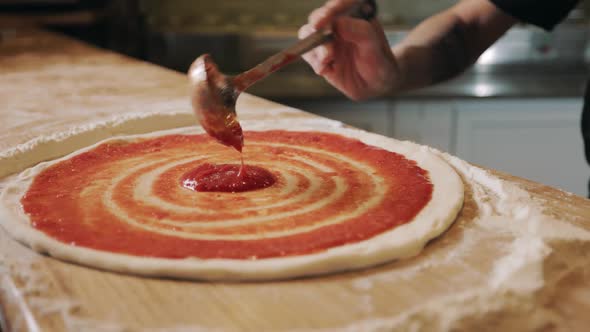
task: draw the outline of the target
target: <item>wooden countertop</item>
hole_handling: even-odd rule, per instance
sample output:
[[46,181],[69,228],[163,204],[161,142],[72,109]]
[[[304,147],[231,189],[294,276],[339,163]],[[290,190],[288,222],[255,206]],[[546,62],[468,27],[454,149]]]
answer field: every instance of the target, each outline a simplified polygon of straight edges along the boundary
[[[389,301],[400,301],[405,297],[421,302],[426,290],[415,288],[415,295],[402,295],[405,290],[373,287],[361,294],[351,293],[351,287],[360,285],[356,279],[407,267],[420,261],[420,257],[364,271],[324,277],[268,283],[241,284],[207,283],[141,278],[96,270],[63,262],[33,253],[10,239],[0,229],[0,305],[4,318],[5,328],[34,331],[88,330],[127,327],[129,331],[150,328],[154,331],[187,330],[214,328],[236,330],[280,330],[292,327],[331,327],[332,322],[345,324],[370,317],[386,317],[392,306]],[[47,135],[78,125],[110,117],[125,112],[189,109],[185,76],[156,66],[92,47],[77,41],[43,31],[3,32],[0,38],[0,152],[31,140],[40,135]],[[531,194],[532,199],[544,205],[551,214],[590,231],[590,200],[505,174],[494,173],[501,178],[519,185]],[[559,312],[575,330],[590,325],[590,273],[571,275],[551,298],[545,298],[547,306],[560,306]],[[431,252],[448,250],[449,243],[462,237],[463,228],[473,220],[476,208],[467,189],[467,199],[458,221],[444,236],[444,240],[435,240],[426,248]],[[247,120],[265,119],[271,110],[282,106],[246,94],[240,101],[246,110],[239,116]],[[308,113],[286,109],[284,116],[300,119],[314,116]],[[372,301],[372,306],[353,309],[346,306],[348,302]],[[578,257],[590,257],[590,249],[587,245],[579,248]],[[438,280],[442,275],[428,275],[423,278]],[[32,264],[25,263],[25,257],[35,256]],[[483,267],[472,266],[473,271],[486,272]]]

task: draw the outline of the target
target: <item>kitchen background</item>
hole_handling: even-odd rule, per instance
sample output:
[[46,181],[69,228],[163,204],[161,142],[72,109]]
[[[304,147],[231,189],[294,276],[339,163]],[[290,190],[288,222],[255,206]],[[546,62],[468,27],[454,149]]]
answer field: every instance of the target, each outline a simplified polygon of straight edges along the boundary
[[[590,54],[588,20],[590,13],[588,1],[584,1],[552,34],[527,25],[516,26],[481,57],[474,67],[454,80],[426,89],[366,102],[356,103],[345,99],[302,63],[294,64],[253,87],[251,93],[394,138],[411,140],[441,149],[471,162],[551,185],[581,195],[587,195],[587,186],[590,170],[584,159],[580,125],[583,89],[589,72]],[[309,12],[321,4],[324,0],[269,0],[171,1],[137,0],[113,1],[55,0],[35,1],[0,0],[0,41],[17,28],[42,25],[104,47],[184,72],[195,58],[202,53],[211,53],[223,71],[229,73],[246,70],[271,54],[293,43],[299,26],[304,23]],[[378,0],[380,16],[391,45],[402,39],[409,29],[428,16],[452,5],[454,0]]]

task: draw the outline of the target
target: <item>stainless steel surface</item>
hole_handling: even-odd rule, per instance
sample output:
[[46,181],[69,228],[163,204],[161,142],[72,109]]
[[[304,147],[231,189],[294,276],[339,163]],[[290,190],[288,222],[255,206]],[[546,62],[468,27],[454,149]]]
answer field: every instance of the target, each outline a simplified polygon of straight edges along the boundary
[[[462,75],[450,81],[428,88],[402,94],[397,97],[493,97],[578,96],[582,94],[587,76],[590,72],[588,49],[589,30],[586,25],[574,24],[564,24],[551,33],[532,27],[524,26],[515,27],[484,53],[473,67]],[[152,32],[151,37],[160,43],[153,50],[166,50],[166,54],[158,59],[162,64],[184,71],[197,55],[208,52],[213,54],[222,70],[229,72],[239,72],[254,65],[270,55],[292,44],[296,39],[296,33],[294,29],[257,30],[233,34],[189,33],[183,34],[171,32]],[[340,93],[331,87],[321,78],[316,76],[305,63],[300,62],[281,71],[252,87],[251,92],[268,98],[283,99],[342,97]],[[392,27],[387,29],[387,38],[392,45],[402,40],[407,33],[404,29]]]
[[[504,75],[496,74],[490,75],[471,72],[464,74],[453,80],[430,87],[403,93],[383,96],[383,98],[471,98],[514,97],[530,98],[539,97],[578,97],[583,95],[586,82],[590,72],[585,67],[581,73],[566,73],[522,75]],[[286,74],[273,77],[253,87],[249,92],[269,99],[285,101],[295,99],[320,99],[325,98],[346,99],[343,95],[320,78],[296,74]]]

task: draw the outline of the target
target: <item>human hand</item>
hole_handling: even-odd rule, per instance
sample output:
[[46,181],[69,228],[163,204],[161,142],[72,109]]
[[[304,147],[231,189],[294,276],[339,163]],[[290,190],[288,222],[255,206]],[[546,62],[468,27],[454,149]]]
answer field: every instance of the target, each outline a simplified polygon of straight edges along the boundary
[[311,66],[316,73],[322,76],[331,84],[350,98],[354,100],[360,100],[378,96],[397,89],[401,84],[400,70],[386,38],[382,27],[376,18],[368,21],[343,15],[359,0],[330,0],[323,6],[313,11],[309,16],[308,23],[299,29],[299,38],[302,39],[320,29],[327,29],[333,32],[333,40],[319,46],[302,56]]

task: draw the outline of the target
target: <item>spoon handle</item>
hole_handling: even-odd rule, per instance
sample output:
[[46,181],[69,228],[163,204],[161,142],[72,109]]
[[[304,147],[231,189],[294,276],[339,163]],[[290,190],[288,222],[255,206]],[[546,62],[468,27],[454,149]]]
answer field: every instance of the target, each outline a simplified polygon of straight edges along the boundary
[[[266,77],[270,74],[297,60],[302,55],[316,47],[330,40],[333,36],[331,32],[326,30],[318,30],[307,37],[297,42],[291,46],[271,56],[251,69],[238,75],[233,78],[233,82],[234,88],[241,92],[256,82]],[[375,0],[360,0],[346,15],[367,20],[371,20],[376,16],[377,10],[377,6]]]

